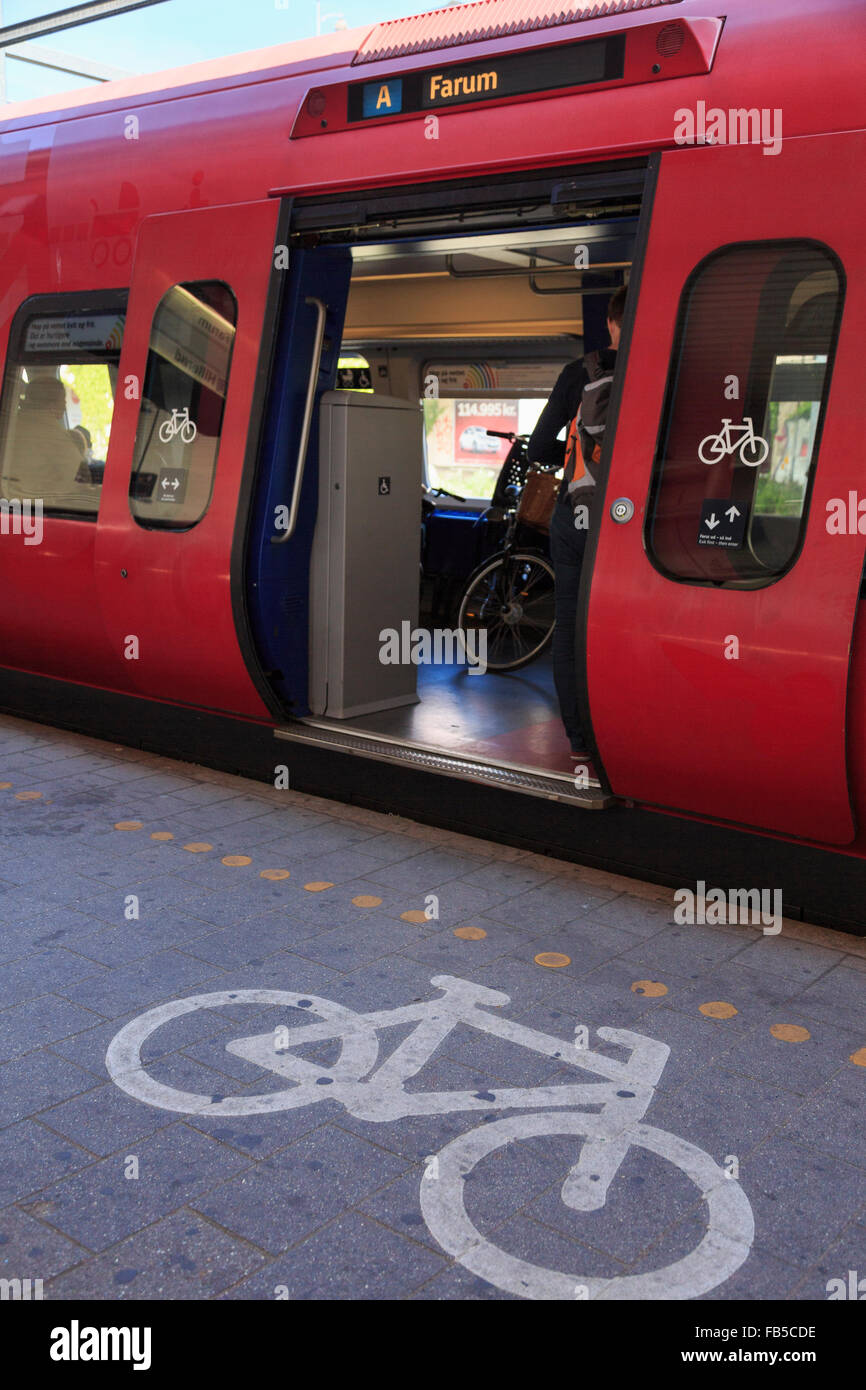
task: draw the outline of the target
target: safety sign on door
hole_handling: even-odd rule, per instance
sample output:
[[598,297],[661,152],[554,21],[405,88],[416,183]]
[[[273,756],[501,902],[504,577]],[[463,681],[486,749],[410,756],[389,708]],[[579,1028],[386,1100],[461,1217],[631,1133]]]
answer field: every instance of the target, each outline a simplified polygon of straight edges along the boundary
[[748,507],[735,503],[730,499],[705,499],[702,503],[698,541],[699,545],[729,548],[741,548],[744,542],[746,524],[748,516]]

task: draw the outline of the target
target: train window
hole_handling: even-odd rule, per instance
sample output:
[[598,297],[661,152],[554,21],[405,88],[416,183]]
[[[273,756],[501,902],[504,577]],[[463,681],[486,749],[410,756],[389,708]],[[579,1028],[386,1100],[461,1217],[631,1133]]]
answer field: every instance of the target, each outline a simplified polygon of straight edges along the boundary
[[119,359],[125,320],[125,296],[42,296],[29,301],[18,311],[10,336],[10,349],[0,414],[0,489],[6,502],[40,502],[45,513],[92,521],[97,516],[114,407]]
[[729,246],[707,258],[691,276],[683,295],[648,522],[647,548],[661,570],[677,580],[737,587],[758,587],[786,573],[796,558],[804,531],[842,304],[843,278],[840,265],[828,248],[809,242],[770,242]]
[[210,506],[237,319],[237,304],[230,287],[219,281],[175,284],[163,297],[154,315],[130,480],[130,509],[136,521],[147,528],[187,529],[199,522]]
[[441,488],[473,501],[490,501],[510,445],[504,434],[531,434],[566,360],[424,363],[421,380],[426,384],[435,383],[436,395],[423,397],[427,483],[432,487]]

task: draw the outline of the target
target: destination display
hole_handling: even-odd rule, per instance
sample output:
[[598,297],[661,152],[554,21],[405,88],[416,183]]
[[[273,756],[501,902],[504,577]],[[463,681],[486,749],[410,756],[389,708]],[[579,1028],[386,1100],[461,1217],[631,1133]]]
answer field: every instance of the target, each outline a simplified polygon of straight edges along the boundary
[[445,65],[437,68],[351,85],[348,90],[348,122],[355,122],[436,110],[453,106],[492,101],[620,79],[624,72],[625,35],[611,35],[604,38],[467,63]]

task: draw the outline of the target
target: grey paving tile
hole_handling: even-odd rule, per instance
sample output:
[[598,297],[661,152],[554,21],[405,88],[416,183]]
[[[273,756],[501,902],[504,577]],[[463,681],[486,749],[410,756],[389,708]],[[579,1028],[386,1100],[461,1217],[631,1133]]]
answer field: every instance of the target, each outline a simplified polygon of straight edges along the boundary
[[[794,1007],[803,1014],[803,985],[783,975],[770,975],[739,965],[733,961],[725,961],[705,971],[695,971],[691,978],[675,989],[671,988],[668,1000],[670,1007],[692,1013],[706,1003],[719,1002],[731,1003],[737,1010],[737,1015],[728,1020],[731,1032],[747,1032],[758,1023],[772,1024],[784,1019]],[[665,981],[668,975],[664,972],[661,977]]]
[[397,1178],[365,1198],[357,1206],[361,1213],[440,1254],[443,1250],[427,1227],[421,1212],[420,1201],[420,1189],[422,1182],[433,1180],[424,1175],[431,1170],[426,1165],[412,1164]]
[[40,1197],[46,1208],[41,1219],[95,1252],[101,1251],[186,1204],[190,1200],[248,1165],[247,1159],[178,1123],[135,1146],[134,1155],[139,1160],[139,1178],[125,1178],[127,1155],[118,1154],[93,1164],[88,1169],[46,1188]]
[[[109,1018],[124,1013],[137,1004],[153,1005],[178,993],[190,992],[196,986],[203,986],[219,973],[217,968],[174,950],[165,950],[138,961],[104,973],[81,984],[63,988],[63,995]],[[0,1013],[0,1029],[4,1017]]]
[[315,1204],[324,1185],[330,1201],[348,1208],[406,1171],[407,1161],[357,1134],[331,1123],[318,1127],[262,1161],[259,1170],[260,1175],[270,1177],[281,1184],[295,1197]]
[[446,1266],[444,1258],[356,1213],[347,1213],[254,1276],[232,1290],[227,1297],[251,1299],[275,1298],[275,1290],[287,1289],[290,1300],[331,1300],[335,1301],[404,1298]]
[[525,931],[534,923],[539,931],[552,929],[573,921],[581,914],[602,902],[611,895],[601,890],[596,890],[577,880],[554,881],[513,897],[489,910],[488,915]]
[[539,954],[554,953],[566,956],[569,962],[555,971],[557,975],[581,978],[603,964],[627,953],[635,937],[614,927],[597,925],[590,932],[583,923],[572,923],[549,927],[544,933],[534,937],[522,936],[510,952],[517,958],[532,963]]
[[[736,963],[761,971],[785,975],[797,981],[810,983],[820,978],[841,961],[840,952],[795,939],[787,938],[783,934],[762,936],[752,944],[745,947],[736,957]],[[866,1002],[866,982],[864,982],[864,1002]]]
[[727,1072],[721,1065],[711,1065],[689,1079],[674,1095],[658,1094],[647,1117],[653,1124],[670,1131],[708,1151],[720,1163],[730,1153],[738,1156],[741,1166],[763,1140],[775,1135],[796,1115],[802,1104],[801,1098],[768,1082]]
[[295,943],[296,939],[281,914],[269,913],[266,918],[254,919],[236,928],[228,927],[186,943],[183,948],[185,954],[214,966],[227,969],[261,960]]
[[841,1024],[851,1026],[861,1026],[866,1015],[866,980],[863,973],[843,965],[838,965],[799,994],[799,1001],[804,1012],[813,1017],[835,1020]]
[[[0,1278],[41,1279],[46,1282],[79,1262],[89,1253],[17,1207],[9,1207],[0,1212]],[[45,1297],[51,1297],[50,1290],[44,1289]]]
[[477,856],[462,855],[439,849],[424,849],[421,841],[421,851],[410,858],[385,865],[375,862],[372,855],[366,855],[372,863],[366,875],[371,881],[422,895],[433,891],[440,886],[464,877],[475,869],[484,866],[485,861]]
[[657,973],[669,969],[685,977],[696,977],[714,966],[730,959],[743,950],[745,942],[743,933],[746,929],[726,926],[718,929],[700,925],[669,926],[649,938],[633,944],[623,954],[624,959],[632,960],[651,969]]
[[188,1208],[173,1213],[67,1274],[52,1281],[48,1296],[54,1299],[83,1299],[119,1302],[130,1300],[198,1300],[216,1297],[229,1287],[248,1276],[263,1264],[265,1258],[249,1246],[235,1240],[212,1226]]
[[866,1170],[866,1141],[864,1137],[864,1120],[866,1116],[866,1068],[848,1065],[820,1088],[798,1112],[789,1125],[790,1138]]
[[38,998],[51,991],[62,992],[67,986],[97,978],[103,973],[103,967],[63,948],[56,948],[35,953],[11,963],[7,963],[0,974],[0,1010]]
[[0,1207],[28,1198],[64,1175],[78,1170],[93,1162],[93,1156],[77,1145],[51,1132],[38,1122],[28,1119],[0,1130]]
[[765,1253],[806,1270],[811,1268],[827,1249],[843,1237],[852,1221],[866,1206],[866,1175],[863,1170],[785,1137],[763,1146],[744,1170],[741,1164],[740,1179],[753,1208],[756,1232],[754,1250],[761,1258]]
[[664,930],[672,921],[673,904],[669,907],[656,902],[622,893],[599,905],[588,908],[585,914],[586,925],[597,922],[613,926],[639,937],[653,936]]
[[45,1127],[97,1155],[106,1156],[143,1139],[147,1136],[174,1123],[175,1113],[144,1104],[128,1095],[112,1082],[60,1103],[40,1117]]
[[416,942],[416,935],[410,926],[389,921],[385,923],[372,924],[363,928],[353,925],[341,927],[334,931],[318,934],[299,943],[295,949],[297,953],[323,964],[327,963],[342,971],[351,971],[371,961],[386,957],[398,951],[410,948]]
[[237,1238],[248,1241],[267,1253],[278,1254],[287,1249],[340,1213],[344,1208],[343,1200],[329,1193],[323,1182],[314,1194],[298,1195],[288,1192],[284,1186],[256,1170],[247,1172],[211,1190],[201,1198],[191,1203],[195,1210]]
[[753,1029],[718,1056],[719,1063],[727,1069],[766,1080],[802,1095],[810,1094],[838,1073],[850,1067],[849,1058],[863,1043],[863,1034],[839,1028],[832,1024],[808,1018],[797,1010],[788,1010],[779,1015],[777,1023],[806,1029],[810,1035],[807,1040],[792,1042],[776,1038],[767,1023]]
[[825,1250],[797,1287],[796,1294],[798,1298],[837,1302],[862,1301],[866,1295],[866,1229],[853,1223]]
[[97,1011],[80,1007],[66,999],[47,994],[39,998],[4,1010],[0,1014],[0,1061],[10,1060],[80,1031],[98,1021],[99,1016]]
[[512,861],[496,860],[479,868],[473,869],[464,875],[461,881],[472,886],[497,892],[501,891],[508,897],[518,896],[531,890],[540,888],[555,881],[556,876],[554,872],[547,873],[524,863],[519,859]]
[[416,1289],[407,1297],[412,1301],[483,1301],[498,1300],[521,1301],[518,1296],[503,1292],[458,1264],[453,1264]]
[[4,1126],[45,1110],[73,1096],[91,1089],[96,1083],[92,1074],[64,1059],[45,1052],[32,1052],[26,1056],[0,1066],[0,1126]]
[[[576,978],[559,970],[548,970],[533,965],[538,975],[547,978],[549,985],[538,1003],[520,1015],[522,1020],[540,1028],[563,1017],[572,1020],[572,1030],[578,1022],[589,1028],[592,1035],[601,1026],[627,1028],[642,1034],[653,1035],[652,1016],[685,989],[689,983],[665,971],[662,981],[654,981],[632,963],[615,958]],[[647,985],[664,985],[666,993],[652,994]],[[562,1024],[551,1030],[562,1033]]]
[[508,955],[521,953],[524,940],[522,934],[498,922],[479,917],[466,924],[481,928],[488,934],[480,940],[465,939],[455,936],[452,928],[425,935],[421,940],[415,938],[403,950],[413,958],[445,973],[463,976]]
[[271,808],[267,801],[255,796],[246,796],[236,795],[227,800],[221,800],[208,805],[195,806],[184,819],[178,818],[180,823],[197,832],[195,838],[206,838],[203,832],[228,826],[238,826],[242,835],[242,823],[269,812]]

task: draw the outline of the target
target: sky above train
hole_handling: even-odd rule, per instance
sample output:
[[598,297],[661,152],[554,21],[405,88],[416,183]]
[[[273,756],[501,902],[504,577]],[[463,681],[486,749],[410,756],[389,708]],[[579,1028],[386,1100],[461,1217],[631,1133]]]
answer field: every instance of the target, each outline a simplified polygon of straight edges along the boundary
[[[450,4],[409,0],[297,0],[193,0],[164,0],[147,8],[88,24],[29,41],[45,49],[102,63],[129,73],[151,72],[292,41],[334,31],[342,21],[350,28],[433,10],[451,8]],[[7,101],[20,101],[92,85],[84,79],[16,60],[12,49],[5,64]],[[0,27],[66,9],[74,0],[0,0]]]

